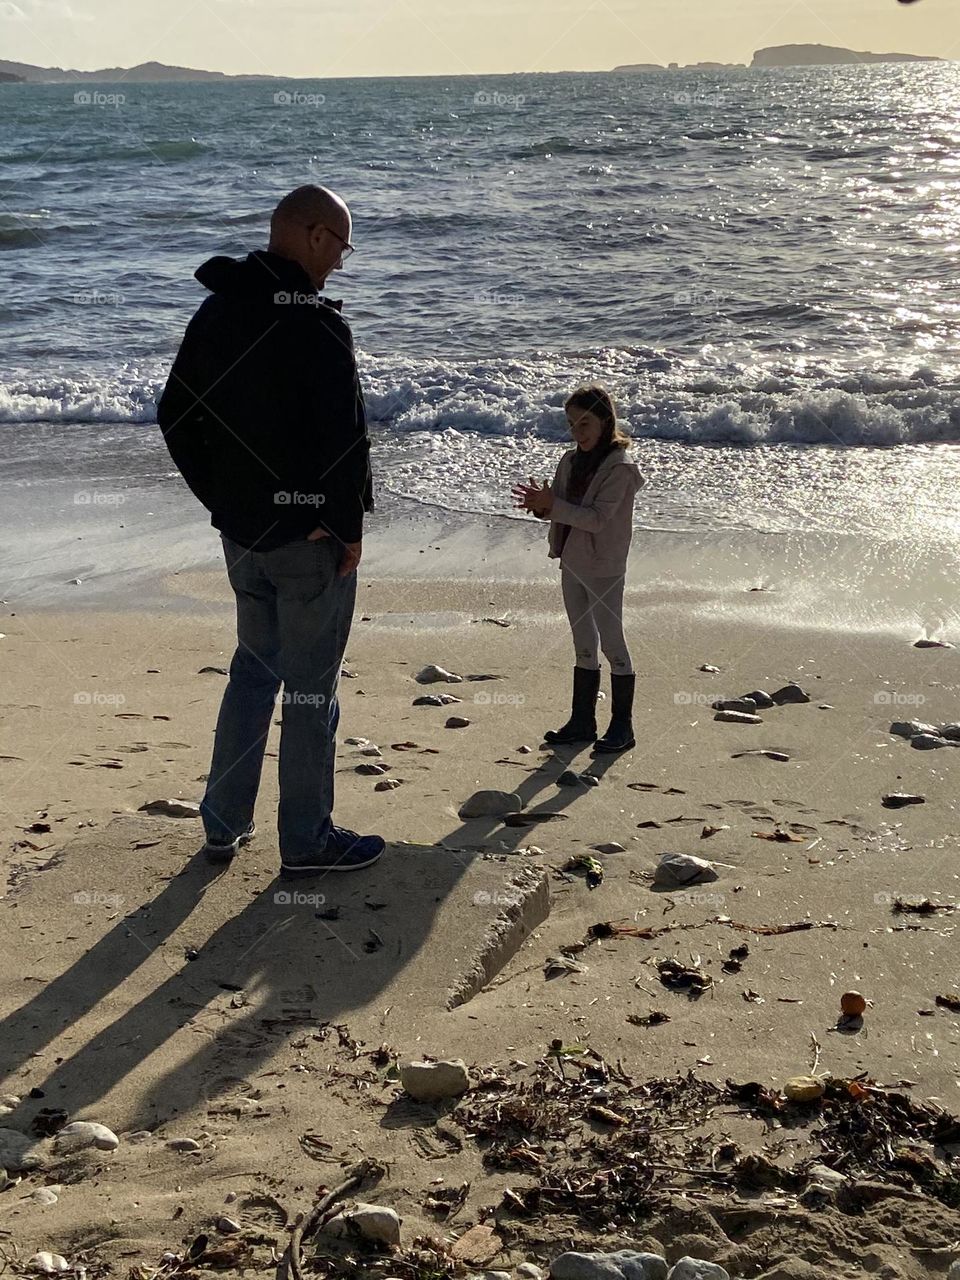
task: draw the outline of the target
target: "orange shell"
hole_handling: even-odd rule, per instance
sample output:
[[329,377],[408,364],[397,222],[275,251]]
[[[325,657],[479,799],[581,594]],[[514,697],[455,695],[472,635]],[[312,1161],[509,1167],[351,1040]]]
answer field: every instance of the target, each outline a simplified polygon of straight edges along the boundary
[[852,991],[843,994],[841,998],[841,1010],[843,1014],[850,1016],[860,1016],[865,1013],[867,1006],[865,998],[858,992]]

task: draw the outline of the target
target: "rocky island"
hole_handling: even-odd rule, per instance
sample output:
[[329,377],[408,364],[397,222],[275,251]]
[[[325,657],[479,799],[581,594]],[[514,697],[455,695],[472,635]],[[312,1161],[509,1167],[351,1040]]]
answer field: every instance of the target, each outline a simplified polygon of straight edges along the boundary
[[751,65],[754,68],[824,65],[845,65],[863,63],[920,62],[933,62],[942,60],[933,56],[902,53],[885,53],[859,52],[848,49],[817,44],[773,46],[755,52]]

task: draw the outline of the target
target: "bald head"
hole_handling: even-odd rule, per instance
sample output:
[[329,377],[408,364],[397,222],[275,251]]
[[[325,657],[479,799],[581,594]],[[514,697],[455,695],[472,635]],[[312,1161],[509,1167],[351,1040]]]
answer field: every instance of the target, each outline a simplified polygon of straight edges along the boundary
[[318,288],[340,263],[344,249],[349,242],[352,230],[351,215],[345,202],[336,193],[320,186],[304,185],[293,190],[278,203],[271,218],[269,250],[298,263],[307,273]]

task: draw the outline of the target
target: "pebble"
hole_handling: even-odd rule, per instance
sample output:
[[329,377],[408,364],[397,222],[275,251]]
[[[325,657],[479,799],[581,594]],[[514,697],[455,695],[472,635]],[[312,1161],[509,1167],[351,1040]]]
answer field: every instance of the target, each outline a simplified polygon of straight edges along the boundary
[[667,1260],[657,1255],[623,1250],[610,1254],[569,1252],[561,1255],[552,1263],[550,1271],[551,1280],[666,1280],[668,1273]]
[[931,639],[920,639],[915,642],[913,647],[924,649],[931,648],[953,648],[954,646],[949,642]]
[[461,702],[462,700],[450,694],[441,693],[437,694],[420,696],[413,701],[413,706],[442,706]]
[[50,1206],[58,1202],[59,1198],[58,1192],[62,1189],[59,1187],[42,1187],[33,1192],[30,1198],[36,1203],[45,1206]]
[[708,663],[704,663],[699,668],[700,671],[704,673],[715,674],[719,674],[720,668],[714,665]]
[[752,698],[744,697],[745,698],[727,699],[719,699],[711,705],[715,710],[739,712],[750,714],[755,714],[757,708],[757,704]]
[[602,854],[614,854],[626,852],[625,846],[617,842],[606,842],[606,843],[594,845],[593,848]]
[[375,745],[372,744],[361,749],[361,754],[368,757],[382,757],[382,751]]
[[773,698],[770,694],[763,690],[754,690],[744,696],[753,701],[758,709],[768,709],[775,705]]
[[664,853],[661,857],[654,874],[654,884],[663,887],[678,887],[695,884],[701,884],[717,880],[718,874],[714,866],[710,861],[691,855],[676,853]]
[[389,771],[390,766],[385,763],[363,763],[355,766],[355,772],[360,775],[365,776],[372,776],[381,775]]
[[929,750],[941,748],[948,746],[948,742],[938,735],[926,733],[919,733],[910,738],[910,746],[915,749],[922,750]]
[[75,1121],[67,1124],[58,1131],[54,1140],[54,1149],[58,1154],[80,1151],[94,1147],[100,1150],[109,1151],[116,1150],[119,1145],[119,1137],[104,1125],[94,1122]]
[[355,1208],[347,1215],[347,1219],[365,1239],[388,1245],[399,1245],[401,1237],[401,1219],[394,1209],[359,1202]]
[[742,712],[721,710],[716,713],[713,720],[720,722],[746,724],[761,724],[762,720],[759,715]]
[[600,779],[597,777],[588,773],[580,773],[570,770],[565,770],[557,779],[557,785],[562,787],[581,786],[594,787],[600,785]]
[[518,754],[528,754],[532,753],[532,748],[528,745],[523,744],[516,749]]
[[437,665],[431,663],[420,671],[415,678],[418,683],[425,684],[442,682],[451,683],[463,683],[463,677],[457,674],[452,673]]
[[450,716],[446,722],[446,727],[452,729],[464,728],[470,725],[470,720],[461,716]]
[[770,694],[771,699],[777,705],[810,703],[810,697],[797,683],[790,683]]
[[0,1104],[10,1108],[10,1109],[14,1109],[21,1104],[21,1099],[19,1096],[10,1094],[0,1095]]
[[374,791],[381,792],[391,791],[399,788],[402,784],[402,780],[394,778],[383,778],[375,784]]
[[61,1255],[41,1250],[30,1259],[28,1265],[31,1270],[45,1274],[55,1274],[71,1270],[70,1266],[66,1259]]
[[178,818],[200,818],[200,808],[198,804],[191,802],[174,799],[160,799],[139,806],[138,811],[156,815],[168,816]]
[[35,1149],[35,1143],[31,1138],[16,1130],[0,1127],[0,1166],[10,1174],[41,1167],[44,1162],[42,1155]]
[[241,1224],[236,1220],[226,1216],[221,1216],[216,1223],[217,1230],[222,1234],[234,1234],[240,1232],[242,1228]]
[[474,793],[464,802],[459,811],[459,818],[464,819],[491,816],[500,817],[509,812],[517,811],[523,808],[523,801],[519,795],[499,790],[481,790]]
[[939,735],[939,730],[937,726],[917,721],[892,722],[889,732],[894,735],[909,738],[921,734]]
[[461,1095],[470,1088],[470,1080],[466,1065],[462,1059],[433,1062],[414,1061],[404,1064],[400,1070],[401,1085],[409,1095],[420,1101],[436,1101]]
[[370,740],[362,737],[349,737],[344,740],[345,745],[360,747],[367,747],[371,745]]
[[216,666],[204,666],[198,670],[198,674],[215,674],[227,676],[229,673],[227,668]]
[[884,807],[895,809],[904,807],[910,805],[917,805],[925,803],[925,797],[919,794],[899,793],[890,793],[882,796],[881,802]]
[[540,1267],[533,1263],[526,1262],[519,1265],[516,1270],[517,1275],[524,1280],[543,1280],[543,1273]]
[[688,1256],[680,1259],[670,1270],[668,1280],[730,1280],[728,1272],[722,1267],[715,1263],[693,1258]]
[[173,1150],[184,1153],[199,1151],[202,1145],[196,1140],[189,1138],[182,1138],[169,1140],[166,1145]]

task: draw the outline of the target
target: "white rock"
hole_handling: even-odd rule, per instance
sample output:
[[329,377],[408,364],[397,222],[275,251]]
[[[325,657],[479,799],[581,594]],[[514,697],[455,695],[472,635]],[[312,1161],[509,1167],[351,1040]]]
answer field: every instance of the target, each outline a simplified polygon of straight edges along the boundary
[[8,1128],[0,1128],[0,1168],[6,1169],[10,1173],[20,1172],[42,1167],[44,1160],[33,1139],[16,1130]]
[[524,1280],[542,1280],[543,1273],[540,1267],[533,1263],[526,1262],[521,1264],[517,1267],[517,1275]]
[[949,723],[942,726],[940,730],[940,736],[951,741],[960,741],[960,724],[956,723]]
[[596,851],[606,855],[626,852],[625,846],[617,842],[613,841],[593,846]]
[[347,1216],[349,1223],[366,1239],[391,1246],[399,1244],[401,1236],[401,1219],[394,1209],[363,1203],[359,1203]]
[[927,734],[938,735],[939,731],[936,726],[917,721],[892,722],[889,732],[894,735],[910,738],[919,734]]
[[723,1267],[711,1262],[693,1258],[688,1256],[678,1260],[670,1270],[668,1280],[730,1280],[729,1274]]
[[375,745],[371,744],[370,746],[364,747],[361,751],[361,755],[368,757],[382,757],[382,751]]
[[66,1259],[61,1255],[45,1251],[40,1251],[31,1258],[28,1264],[31,1270],[48,1275],[64,1272],[71,1269]]
[[464,1060],[447,1060],[435,1062],[414,1061],[401,1065],[400,1074],[403,1090],[419,1101],[436,1101],[461,1095],[470,1087],[470,1079]]
[[714,720],[718,722],[735,723],[749,725],[759,724],[763,723],[762,718],[757,715],[738,711],[724,710],[720,710],[715,713]]
[[196,1140],[189,1138],[182,1138],[169,1140],[166,1145],[171,1149],[180,1152],[194,1152],[201,1149],[201,1144]]
[[666,1280],[668,1269],[667,1260],[657,1255],[624,1250],[609,1254],[569,1252],[558,1257],[551,1265],[550,1274],[552,1280]]
[[361,747],[366,747],[370,745],[370,740],[362,737],[349,737],[344,740],[346,745]]
[[60,1187],[55,1187],[42,1187],[33,1192],[30,1198],[36,1203],[46,1207],[58,1203]]
[[691,855],[676,853],[664,853],[661,857],[654,874],[654,885],[672,887],[706,883],[718,879],[718,874],[712,863],[707,860]]
[[119,1138],[107,1126],[94,1122],[77,1121],[69,1123],[57,1132],[54,1141],[54,1150],[59,1154],[81,1151],[93,1147],[106,1151],[116,1150],[119,1145]]
[[507,813],[521,810],[525,806],[519,794],[496,790],[480,790],[471,795],[463,804],[459,811],[459,818],[465,819],[488,816],[502,816]]
[[239,1222],[226,1216],[223,1216],[218,1219],[216,1226],[218,1231],[222,1234],[233,1234],[241,1231],[242,1227]]
[[915,749],[922,750],[926,750],[943,748],[949,745],[947,741],[938,735],[925,733],[920,733],[910,738],[910,746]]
[[200,808],[198,804],[192,802],[175,799],[160,799],[155,801],[146,803],[140,806],[138,811],[145,812],[149,814],[182,818],[200,818]]
[[822,1164],[814,1164],[809,1167],[808,1173],[811,1179],[821,1185],[837,1189],[848,1181],[845,1175]]
[[421,670],[415,678],[418,683],[427,684],[442,682],[451,683],[463,683],[463,677],[457,674],[452,673],[437,665],[431,664]]
[[0,1095],[0,1104],[15,1110],[21,1103],[21,1099],[19,1096],[10,1094]]

